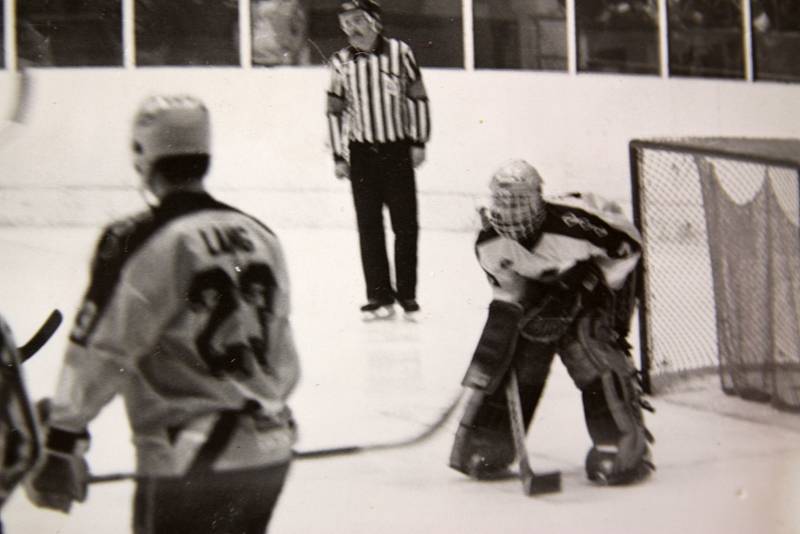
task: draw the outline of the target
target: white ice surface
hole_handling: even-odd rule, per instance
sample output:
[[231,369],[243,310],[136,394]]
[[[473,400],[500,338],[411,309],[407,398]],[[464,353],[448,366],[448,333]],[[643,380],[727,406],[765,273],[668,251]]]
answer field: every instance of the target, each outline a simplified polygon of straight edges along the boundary
[[[531,498],[523,495],[518,480],[477,484],[445,466],[460,412],[428,442],[406,449],[296,462],[273,518],[272,533],[434,533],[438,534],[589,533],[676,533],[681,534],[800,533],[800,418],[723,396],[712,389],[653,400],[658,412],[647,419],[657,439],[654,451],[658,472],[645,484],[622,488],[597,488],[585,481],[582,464],[588,445],[578,394],[560,363],[556,364],[528,440],[533,468],[563,470],[563,493]],[[302,434],[298,449],[371,443],[415,434],[458,394],[460,381],[483,323],[490,292],[474,260],[470,234],[422,231],[420,246],[419,295],[424,312],[419,322],[362,323],[357,312],[363,293],[356,234],[351,230],[277,229],[286,250],[293,283],[294,322],[304,375],[292,402]],[[4,228],[0,230],[0,308],[22,343],[54,307],[62,308],[67,318],[54,340],[25,367],[34,398],[51,394],[70,322],[86,282],[88,256],[98,229]],[[92,486],[87,503],[75,506],[69,515],[35,509],[19,490],[2,512],[7,534],[128,533],[133,484],[126,482]],[[94,442],[88,458],[95,474],[125,471],[132,469],[130,435],[120,401],[108,406],[90,428]]]

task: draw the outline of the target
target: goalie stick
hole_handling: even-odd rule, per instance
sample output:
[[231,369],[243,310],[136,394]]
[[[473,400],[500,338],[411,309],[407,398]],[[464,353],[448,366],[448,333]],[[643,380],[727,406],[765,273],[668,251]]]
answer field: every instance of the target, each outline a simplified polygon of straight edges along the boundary
[[561,472],[557,471],[535,474],[530,466],[525,440],[525,431],[519,393],[519,387],[515,369],[511,367],[506,387],[506,394],[510,420],[516,454],[518,459],[519,473],[523,488],[523,492],[528,496],[561,491]]
[[20,358],[23,363],[39,351],[52,336],[59,327],[63,319],[62,313],[58,309],[54,309],[45,321],[27,342],[23,345],[18,347]]
[[311,450],[305,451],[294,451],[294,457],[297,459],[310,459],[341,455],[354,454],[363,452],[401,448],[418,444],[428,439],[441,429],[459,404],[462,394],[461,390],[456,397],[442,412],[436,420],[426,426],[424,430],[419,434],[398,440],[372,444],[356,445]]
[[[441,429],[458,406],[462,395],[461,390],[456,398],[445,408],[436,420],[426,426],[422,432],[406,438],[378,443],[325,448],[302,451],[293,450],[293,457],[297,460],[315,459],[374,451],[401,448],[418,444],[428,439]],[[135,480],[139,477],[134,473],[113,473],[109,474],[90,476],[89,483],[94,484],[130,480]]]

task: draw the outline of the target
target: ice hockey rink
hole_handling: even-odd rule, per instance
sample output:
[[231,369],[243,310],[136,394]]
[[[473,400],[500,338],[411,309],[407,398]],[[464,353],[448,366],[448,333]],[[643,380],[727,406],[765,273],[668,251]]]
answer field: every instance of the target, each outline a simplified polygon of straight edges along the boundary
[[[579,395],[561,365],[557,362],[527,440],[533,469],[563,471],[563,492],[535,497],[524,496],[518,480],[476,483],[446,467],[460,408],[430,440],[407,448],[295,462],[271,526],[272,533],[433,533],[437,534],[520,533],[800,533],[800,420],[764,406],[725,397],[713,386],[651,399],[657,411],[647,421],[657,440],[653,451],[658,470],[648,482],[630,487],[606,488],[593,486],[584,477],[583,460],[590,441],[583,422]],[[383,442],[416,434],[437,417],[460,391],[459,384],[481,329],[489,297],[488,287],[474,260],[471,232],[422,230],[420,246],[420,299],[424,312],[416,323],[402,319],[365,324],[356,311],[362,297],[356,233],[352,228],[318,229],[274,226],[286,249],[293,285],[294,322],[304,376],[291,403],[301,431],[297,450]],[[0,291],[3,311],[22,343],[54,307],[65,312],[65,323],[50,344],[26,364],[25,372],[35,399],[51,394],[74,309],[85,284],[88,258],[98,231],[94,228],[17,227],[0,227],[0,256],[4,260]],[[7,533],[52,534],[119,533],[129,531],[132,482],[116,482],[91,486],[87,502],[75,506],[69,515],[35,509],[18,490],[2,513]],[[114,401],[89,428],[94,440],[88,458],[95,475],[132,470],[133,453],[122,403]]]
[[[628,141],[635,136],[732,135],[799,137],[798,84],[758,84],[730,81],[570,74],[424,69],[432,104],[433,135],[421,176],[419,298],[423,311],[418,321],[363,322],[357,310],[364,297],[354,217],[347,186],[333,179],[324,113],[327,73],[320,67],[287,69],[34,69],[27,121],[0,135],[0,310],[23,344],[55,307],[64,312],[64,325],[24,369],[34,399],[52,395],[71,323],[87,280],[88,263],[101,225],[134,207],[128,133],[130,114],[145,94],[189,91],[208,102],[215,130],[211,192],[263,219],[282,238],[292,282],[293,325],[301,359],[302,379],[291,401],[300,432],[299,450],[380,443],[417,435],[462,393],[460,383],[481,331],[490,297],[489,287],[475,260],[470,219],[491,170],[507,157],[526,157],[543,173],[548,194],[575,189],[601,190],[630,209]],[[533,470],[562,470],[563,492],[535,497],[524,496],[519,480],[475,483],[446,466],[462,407],[428,440],[410,447],[295,462],[270,526],[271,534],[635,534],[799,534],[800,524],[800,416],[726,396],[712,381],[689,390],[649,399],[658,413],[645,415],[656,440],[653,450],[657,471],[645,484],[607,489],[589,484],[582,464],[590,444],[578,392],[557,360],[527,439]],[[130,532],[132,482],[93,484],[86,503],[75,505],[69,515],[34,508],[19,488],[1,512],[6,534],[113,534]],[[89,462],[94,475],[131,472],[134,452],[122,403],[116,399],[92,424]],[[10,94],[6,75],[0,93]]]

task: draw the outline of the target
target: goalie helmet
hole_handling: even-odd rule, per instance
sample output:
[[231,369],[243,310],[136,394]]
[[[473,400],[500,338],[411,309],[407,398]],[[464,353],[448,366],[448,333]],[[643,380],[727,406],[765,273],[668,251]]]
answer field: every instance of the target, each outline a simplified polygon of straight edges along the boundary
[[499,235],[518,241],[535,236],[543,224],[545,217],[545,206],[542,194],[542,179],[537,170],[525,160],[516,159],[507,162],[494,172],[489,185],[490,191],[490,203],[487,211],[490,224]]
[[140,106],[134,118],[132,147],[134,158],[134,165],[138,173],[144,176],[148,175],[154,163],[163,157],[186,155],[210,155],[210,123],[208,110],[202,101],[192,96],[184,95],[173,96],[156,96],[146,99]]

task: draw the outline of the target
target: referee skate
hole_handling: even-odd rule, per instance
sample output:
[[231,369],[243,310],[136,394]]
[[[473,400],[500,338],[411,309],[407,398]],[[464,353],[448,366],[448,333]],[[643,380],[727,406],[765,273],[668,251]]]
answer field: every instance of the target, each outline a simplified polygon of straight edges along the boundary
[[367,303],[360,307],[360,311],[365,322],[384,320],[389,320],[396,317],[396,306],[400,308],[402,318],[410,322],[414,322],[418,321],[420,317],[421,307],[415,299],[399,300],[395,301],[381,301],[375,300]]

